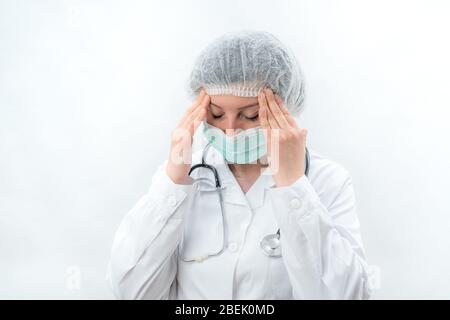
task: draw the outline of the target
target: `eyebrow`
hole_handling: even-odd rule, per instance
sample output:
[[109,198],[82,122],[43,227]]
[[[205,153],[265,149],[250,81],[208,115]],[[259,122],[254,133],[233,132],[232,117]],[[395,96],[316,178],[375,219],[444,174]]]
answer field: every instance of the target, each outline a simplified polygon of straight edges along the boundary
[[[257,103],[254,103],[244,106],[238,108],[238,109],[242,109],[251,107],[259,105],[259,103],[255,102]],[[222,109],[224,108],[213,103],[211,103],[209,104],[217,107]]]

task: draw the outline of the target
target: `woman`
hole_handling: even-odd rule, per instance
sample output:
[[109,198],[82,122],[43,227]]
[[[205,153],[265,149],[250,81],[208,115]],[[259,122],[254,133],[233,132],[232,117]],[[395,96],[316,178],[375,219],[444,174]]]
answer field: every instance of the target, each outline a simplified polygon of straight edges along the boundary
[[[277,38],[266,32],[245,31],[225,34],[208,45],[197,59],[189,79],[189,91],[197,97],[173,132],[169,157],[153,176],[150,188],[124,218],[115,235],[108,271],[108,277],[115,296],[124,299],[367,299],[369,295],[367,269],[355,206],[355,198],[350,175],[346,169],[312,151],[306,152],[306,130],[298,126],[294,117],[303,109],[304,83],[301,71],[293,54]],[[201,123],[209,147],[191,155],[192,136]],[[203,167],[188,171],[201,161],[216,168],[221,187],[216,190],[213,170]]]

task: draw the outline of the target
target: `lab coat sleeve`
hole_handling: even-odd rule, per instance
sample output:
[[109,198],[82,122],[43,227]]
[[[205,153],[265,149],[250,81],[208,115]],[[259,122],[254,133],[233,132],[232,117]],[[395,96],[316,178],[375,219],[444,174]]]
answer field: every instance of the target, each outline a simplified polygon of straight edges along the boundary
[[328,180],[332,183],[320,192],[328,193],[332,200],[325,206],[306,176],[303,176],[291,186],[269,189],[275,215],[281,231],[282,256],[292,285],[294,299],[367,299],[371,296],[368,282],[367,265],[365,261],[365,255],[359,231],[359,224],[355,207],[355,198],[351,178],[348,172],[343,168]]
[[165,170],[167,160],[158,169],[154,175],[149,189],[123,218],[115,234],[111,251],[111,255],[107,270],[107,278],[117,299],[174,299],[176,294],[176,282],[178,245],[181,237],[184,208],[187,196],[193,186],[175,184],[167,175]]

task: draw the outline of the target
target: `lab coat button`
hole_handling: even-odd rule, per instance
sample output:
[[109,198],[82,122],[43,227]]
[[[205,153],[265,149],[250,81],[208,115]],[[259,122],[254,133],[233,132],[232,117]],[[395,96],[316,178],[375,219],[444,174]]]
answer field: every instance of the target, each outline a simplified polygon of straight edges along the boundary
[[301,204],[299,199],[295,198],[290,201],[290,206],[292,209],[296,209],[300,208],[300,206]]
[[234,242],[230,243],[228,247],[231,252],[236,252],[238,248],[238,244]]

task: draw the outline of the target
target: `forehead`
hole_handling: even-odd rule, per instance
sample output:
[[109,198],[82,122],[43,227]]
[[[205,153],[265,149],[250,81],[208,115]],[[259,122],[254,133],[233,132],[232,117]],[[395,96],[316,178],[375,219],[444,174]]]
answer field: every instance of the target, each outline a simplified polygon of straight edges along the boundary
[[242,97],[231,95],[212,95],[210,96],[211,100],[211,103],[218,106],[223,108],[224,109],[237,109],[241,107],[250,105],[254,104],[258,104],[258,98],[256,97]]

